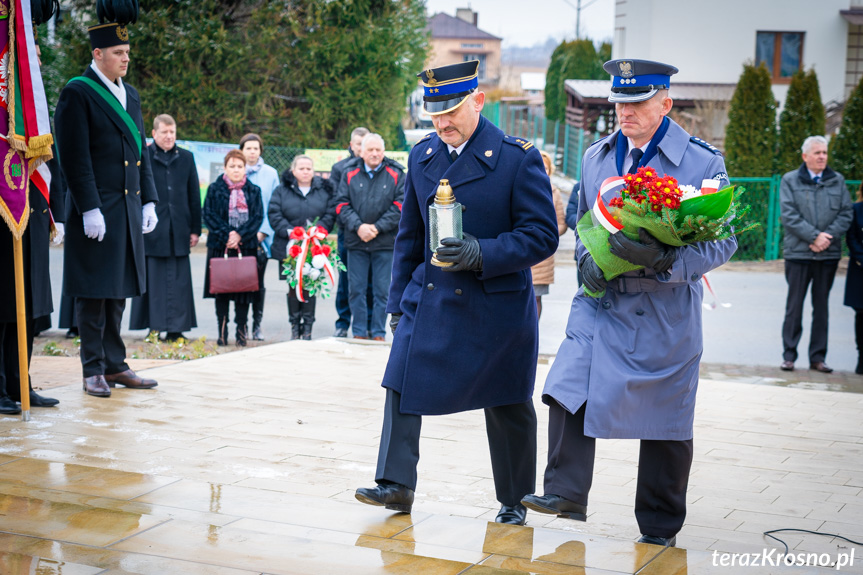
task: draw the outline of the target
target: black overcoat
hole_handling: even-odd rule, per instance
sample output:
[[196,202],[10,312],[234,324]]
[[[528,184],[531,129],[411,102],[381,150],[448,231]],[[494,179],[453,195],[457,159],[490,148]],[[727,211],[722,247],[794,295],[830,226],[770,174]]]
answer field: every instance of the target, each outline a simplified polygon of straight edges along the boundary
[[845,288],[844,305],[863,311],[863,202],[857,202],[852,205],[853,209],[853,218],[846,237],[850,255]]
[[[238,228],[231,227],[228,222],[230,191],[221,175],[209,187],[205,199],[202,213],[204,224],[208,229],[207,246],[207,257],[204,286],[204,298],[210,298],[215,297],[209,293],[210,269],[209,261],[214,257],[223,257],[230,232],[235,231],[241,235],[241,242],[240,251],[244,257],[256,257],[258,244],[257,233],[263,221],[264,213],[261,188],[249,181],[244,185],[243,190],[249,210],[247,221]],[[236,252],[232,250],[229,254],[232,258]]]
[[190,254],[190,234],[201,235],[201,196],[198,175],[193,154],[176,146],[166,153],[153,144],[147,148],[150,156],[154,182],[160,200],[156,207],[158,223],[155,229],[151,233],[144,235],[145,252],[146,256],[161,257],[181,256]]
[[[28,317],[37,318],[50,315],[53,311],[52,292],[49,273],[50,265],[49,251],[51,214],[54,213],[55,221],[63,222],[63,191],[55,159],[48,163],[52,173],[52,180],[50,188],[50,206],[36,186],[31,181],[29,188],[30,215],[28,225],[22,237],[25,288]],[[13,251],[13,238],[11,232],[5,224],[0,223],[0,270],[4,270],[0,277],[0,323],[17,323],[17,313]]]
[[[140,295],[146,291],[146,272],[142,223],[142,204],[159,200],[154,186],[148,153],[140,154],[135,144],[124,134],[119,117],[110,111],[110,107],[78,81],[65,86],[60,95],[55,114],[55,125],[59,158],[69,191],[66,202],[66,234],[64,254],[64,294],[71,297],[121,299]],[[102,242],[85,237],[82,213],[100,207],[106,223],[106,232]],[[132,86],[125,84],[127,95],[127,110],[145,142],[140,97]],[[102,82],[89,66],[83,75],[97,82]]]
[[[538,151],[526,141],[510,137],[482,117],[477,129],[456,161],[452,163],[447,147],[435,133],[419,141],[410,153],[403,210],[396,238],[387,313],[403,313],[395,335],[382,385],[401,393],[401,413],[432,415],[527,402],[533,395],[538,348],[537,316],[530,267],[552,255],[557,249],[559,236],[550,182]],[[478,238],[482,254],[482,272],[449,272],[430,264],[428,212],[441,179],[448,179],[457,201],[467,208],[463,214],[463,231]]]
[[312,179],[310,192],[305,197],[300,191],[290,170],[286,170],[281,177],[281,183],[274,191],[268,207],[268,216],[274,235],[271,251],[272,258],[280,261],[285,259],[290,232],[295,226],[306,227],[307,222],[313,222],[331,232],[335,221],[335,212],[336,198],[330,180],[316,176]]

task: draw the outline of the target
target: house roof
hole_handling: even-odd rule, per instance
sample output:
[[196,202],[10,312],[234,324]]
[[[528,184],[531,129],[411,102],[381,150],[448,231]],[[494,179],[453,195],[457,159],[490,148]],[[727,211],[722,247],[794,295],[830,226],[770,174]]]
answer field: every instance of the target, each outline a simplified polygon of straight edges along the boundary
[[432,38],[454,38],[475,39],[498,40],[502,39],[481,30],[477,27],[459,18],[443,13],[438,13],[427,19],[427,28],[431,33]]
[[[689,83],[678,82],[671,85],[670,96],[677,101],[730,101],[737,84]],[[610,92],[611,80],[565,80],[565,89],[574,95],[580,101],[588,103],[597,103],[606,102]]]

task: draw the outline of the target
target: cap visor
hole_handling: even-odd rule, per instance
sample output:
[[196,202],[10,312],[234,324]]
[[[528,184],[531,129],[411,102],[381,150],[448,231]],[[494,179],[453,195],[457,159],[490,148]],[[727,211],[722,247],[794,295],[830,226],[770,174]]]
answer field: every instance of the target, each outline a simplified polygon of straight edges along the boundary
[[424,101],[423,106],[426,112],[431,115],[437,115],[446,113],[456,109],[466,100],[469,95],[470,94],[440,101]]
[[635,103],[645,101],[650,99],[657,94],[658,90],[654,89],[646,92],[632,93],[613,92],[608,96],[608,101],[612,103]]

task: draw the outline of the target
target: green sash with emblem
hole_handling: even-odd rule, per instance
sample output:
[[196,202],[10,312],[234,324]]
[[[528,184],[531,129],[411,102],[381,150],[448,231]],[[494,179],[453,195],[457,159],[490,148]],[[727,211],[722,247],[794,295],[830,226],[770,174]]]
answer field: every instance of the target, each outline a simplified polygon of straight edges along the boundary
[[142,151],[142,139],[140,131],[132,118],[115,97],[100,83],[84,76],[78,76],[70,80],[67,85],[73,82],[78,82],[89,88],[88,92],[93,96],[95,100],[103,110],[107,111],[129,141],[137,151],[139,159]]

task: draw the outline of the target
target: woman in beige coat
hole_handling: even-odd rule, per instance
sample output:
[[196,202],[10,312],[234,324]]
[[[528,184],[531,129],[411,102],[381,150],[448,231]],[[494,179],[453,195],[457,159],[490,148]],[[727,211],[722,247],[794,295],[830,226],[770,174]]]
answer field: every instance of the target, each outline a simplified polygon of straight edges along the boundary
[[[554,254],[551,257],[531,267],[533,279],[533,285],[536,299],[537,313],[538,319],[541,314],[542,309],[541,296],[549,293],[549,285],[554,282]],[[557,217],[559,235],[563,235],[568,229],[565,219],[565,208],[562,199],[561,193],[557,187],[552,185],[553,200]],[[540,151],[545,167],[546,172],[550,178],[554,170],[554,165],[551,157],[545,151]]]

